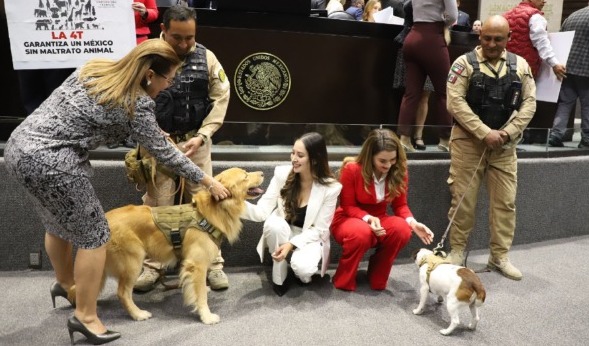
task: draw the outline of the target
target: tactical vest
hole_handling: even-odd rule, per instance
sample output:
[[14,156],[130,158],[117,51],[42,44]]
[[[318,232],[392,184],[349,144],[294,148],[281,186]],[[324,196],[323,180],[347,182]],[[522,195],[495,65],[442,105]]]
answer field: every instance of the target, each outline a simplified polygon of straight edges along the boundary
[[154,222],[167,239],[174,249],[178,258],[182,258],[181,247],[186,231],[191,228],[197,229],[202,231],[208,233],[212,241],[220,248],[224,234],[199,213],[193,203],[170,206],[151,207],[152,217]]
[[424,256],[418,265],[418,267],[420,267],[425,264],[427,264],[428,265],[426,273],[426,282],[429,284],[430,275],[433,270],[438,266],[441,264],[451,264],[450,260],[449,259],[440,257],[433,254],[429,254],[431,255]]
[[[508,71],[502,78],[497,78],[489,76],[481,72],[475,51],[472,51],[466,54],[468,62],[473,68],[473,73],[470,79],[466,100],[473,112],[478,115],[482,122],[491,128],[497,130],[503,127],[511,115],[514,110],[519,109],[522,100],[521,91],[521,82],[517,72],[517,56],[509,52],[507,54],[507,59]],[[503,61],[500,66],[499,71],[503,68]]]
[[181,72],[176,75],[173,85],[167,89],[163,90],[156,98],[156,118],[158,123],[163,130],[171,134],[181,135],[193,130],[200,128],[204,119],[208,114],[210,110],[210,100],[208,96],[209,77],[206,56],[206,48],[197,43],[196,48],[187,58],[187,60],[181,68]]

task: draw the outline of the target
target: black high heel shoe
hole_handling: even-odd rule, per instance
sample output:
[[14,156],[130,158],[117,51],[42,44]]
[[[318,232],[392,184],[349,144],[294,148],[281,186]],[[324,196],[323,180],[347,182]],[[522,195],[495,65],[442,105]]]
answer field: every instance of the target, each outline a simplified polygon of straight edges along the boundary
[[413,140],[413,147],[417,150],[423,151],[426,150],[426,147],[421,137],[415,137]]
[[71,344],[74,345],[73,333],[78,332],[84,335],[89,343],[96,345],[104,344],[115,340],[121,337],[121,334],[118,332],[108,330],[102,334],[95,334],[88,330],[74,315],[68,319],[67,326],[70,336]]
[[273,290],[275,293],[276,294],[281,297],[282,296],[289,290],[289,286],[286,282],[281,285],[280,285],[273,283]]
[[51,299],[52,299],[53,307],[54,308],[56,307],[55,302],[55,297],[62,297],[66,299],[71,305],[71,306],[75,308],[75,302],[73,302],[69,301],[68,297],[68,293],[57,281],[52,284],[52,285],[50,289]]

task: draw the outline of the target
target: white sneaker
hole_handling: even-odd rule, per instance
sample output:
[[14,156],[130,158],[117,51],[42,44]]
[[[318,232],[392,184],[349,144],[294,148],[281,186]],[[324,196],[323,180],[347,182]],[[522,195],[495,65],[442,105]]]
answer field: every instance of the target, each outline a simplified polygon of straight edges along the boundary
[[508,278],[514,280],[518,281],[522,279],[523,275],[520,270],[513,266],[510,261],[508,257],[497,258],[490,256],[488,262],[487,267],[492,270],[496,271]]
[[461,250],[451,250],[450,254],[447,257],[451,264],[460,266],[464,266],[464,260],[465,260],[464,256],[464,252]]
[[136,282],[133,289],[140,292],[146,292],[150,291],[154,288],[156,283],[160,277],[160,275],[158,271],[152,268],[148,267],[143,267],[143,270]]
[[220,269],[216,269],[208,272],[207,278],[209,282],[210,288],[213,290],[218,290],[227,289],[229,285],[227,275]]

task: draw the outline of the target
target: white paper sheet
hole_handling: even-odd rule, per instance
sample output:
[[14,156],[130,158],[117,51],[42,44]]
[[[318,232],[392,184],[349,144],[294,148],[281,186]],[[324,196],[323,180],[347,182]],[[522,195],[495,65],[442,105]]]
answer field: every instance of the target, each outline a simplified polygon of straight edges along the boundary
[[[545,62],[543,62],[540,69],[536,82],[537,93],[536,94],[537,100],[542,101],[555,103],[557,102],[562,82],[558,80],[551,67]],[[566,64],[574,36],[575,31],[566,31],[568,32],[549,33],[549,38],[557,59],[562,64]]]
[[396,16],[394,14],[393,8],[391,7],[387,7],[387,8],[377,12],[373,15],[375,22],[380,23],[399,25],[403,25],[404,23],[404,19]]

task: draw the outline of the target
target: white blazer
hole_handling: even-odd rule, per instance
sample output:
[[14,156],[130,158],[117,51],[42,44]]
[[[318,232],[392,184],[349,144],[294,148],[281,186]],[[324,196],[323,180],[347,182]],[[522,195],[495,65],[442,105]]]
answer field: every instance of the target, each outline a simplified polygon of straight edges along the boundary
[[[339,195],[342,185],[334,179],[327,185],[323,185],[317,182],[313,183],[308,203],[303,227],[301,233],[291,238],[289,242],[298,248],[302,248],[307,244],[314,242],[321,242],[322,248],[322,261],[321,276],[324,275],[329,264],[330,244],[330,233],[329,228],[333,218],[337,204]],[[249,220],[259,222],[265,221],[270,215],[274,215],[284,218],[286,217],[284,207],[283,200],[280,195],[280,191],[284,186],[289,173],[292,169],[292,165],[276,166],[273,177],[265,193],[260,198],[256,205],[246,202],[246,211],[242,217]],[[263,261],[264,253],[264,239],[262,236],[256,248],[260,256],[261,261]]]

